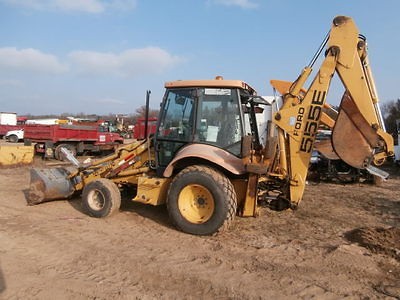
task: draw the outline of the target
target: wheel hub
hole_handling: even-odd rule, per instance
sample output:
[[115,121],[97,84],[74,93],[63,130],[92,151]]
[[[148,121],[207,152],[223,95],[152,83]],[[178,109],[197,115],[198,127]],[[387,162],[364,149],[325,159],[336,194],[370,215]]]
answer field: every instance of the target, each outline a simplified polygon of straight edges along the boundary
[[178,207],[181,214],[186,220],[192,223],[199,224],[207,222],[211,217],[214,213],[215,205],[213,197],[211,193],[208,189],[201,185],[195,184],[190,184],[183,188],[179,194],[178,203]]
[[105,201],[105,197],[101,191],[97,190],[92,190],[88,195],[88,203],[91,208],[92,209],[97,211],[101,210],[104,206],[106,202]]
[[197,201],[198,206],[203,206],[207,203],[205,199],[201,196],[201,197],[198,198]]

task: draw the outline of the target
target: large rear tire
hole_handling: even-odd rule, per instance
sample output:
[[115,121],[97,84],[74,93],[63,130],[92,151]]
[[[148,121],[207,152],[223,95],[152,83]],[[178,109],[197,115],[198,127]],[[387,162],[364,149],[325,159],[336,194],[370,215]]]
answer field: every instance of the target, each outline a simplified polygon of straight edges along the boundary
[[184,232],[197,235],[211,235],[223,231],[228,228],[234,219],[237,208],[237,197],[232,183],[225,175],[207,166],[195,165],[183,169],[174,179],[171,183],[168,193],[167,202],[167,207],[170,219],[177,228]]
[[119,210],[121,203],[121,195],[119,190],[116,184],[108,179],[101,178],[93,181],[86,185],[83,190],[82,197],[83,206],[85,210],[89,215],[93,217],[100,218],[106,217],[114,213]]

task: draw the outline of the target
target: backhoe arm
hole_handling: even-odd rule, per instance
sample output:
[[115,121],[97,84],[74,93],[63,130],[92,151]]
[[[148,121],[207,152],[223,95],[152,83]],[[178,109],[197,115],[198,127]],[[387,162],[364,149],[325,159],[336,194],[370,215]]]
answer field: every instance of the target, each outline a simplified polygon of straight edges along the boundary
[[316,60],[316,55],[309,66],[305,67],[299,77],[283,96],[283,106],[274,116],[273,122],[278,126],[279,154],[279,171],[287,176],[289,183],[288,187],[283,196],[289,201],[292,207],[296,207],[300,201],[304,191],[308,167],[321,118],[323,114],[322,109],[325,104],[327,94],[333,75],[337,72],[346,90],[339,109],[339,114],[335,122],[332,137],[332,145],[337,155],[348,164],[358,168],[368,168],[372,162],[376,164],[380,163],[387,157],[393,155],[393,139],[385,131],[378,105],[378,99],[368,63],[365,40],[359,37],[359,33],[352,19],[348,17],[340,16],[334,19],[330,33],[319,50],[319,54],[327,44],[325,57],[316,76],[308,89],[302,88],[312,71],[312,66]]
[[[346,91],[341,101],[339,113],[332,135],[332,144],[335,151],[341,159],[350,165],[357,168],[368,168],[372,161],[376,165],[382,164],[388,156],[393,156],[394,151],[393,140],[392,136],[385,132],[385,128],[381,113],[378,104],[379,101],[369,63],[365,38],[362,37],[357,39],[357,44],[351,53],[339,53],[336,70],[346,89]],[[351,19],[343,17],[334,19],[339,23],[349,24],[353,31],[352,35],[358,36],[357,29]],[[331,39],[328,45],[337,43],[336,40],[340,40],[341,36],[335,36],[335,39]]]

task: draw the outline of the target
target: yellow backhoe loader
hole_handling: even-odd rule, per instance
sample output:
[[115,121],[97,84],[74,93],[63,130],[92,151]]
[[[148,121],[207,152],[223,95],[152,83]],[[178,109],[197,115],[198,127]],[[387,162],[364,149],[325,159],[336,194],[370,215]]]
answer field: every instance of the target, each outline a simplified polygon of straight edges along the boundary
[[[214,80],[187,80],[167,82],[155,136],[119,148],[114,154],[86,165],[80,163],[72,158],[76,168],[32,169],[28,204],[34,204],[81,194],[84,207],[92,217],[105,217],[119,210],[122,192],[131,195],[131,200],[154,205],[166,204],[171,221],[179,229],[190,234],[209,235],[227,228],[236,215],[245,216],[258,216],[258,200],[267,201],[278,209],[296,208],[301,200],[304,192],[308,167],[316,135],[332,76],[337,73],[346,88],[333,129],[331,142],[336,155],[351,166],[368,170],[378,176],[387,177],[386,173],[375,167],[393,154],[393,139],[386,133],[378,105],[378,100],[367,56],[366,40],[359,33],[352,19],[348,17],[338,16],[334,20],[330,31],[311,63],[303,69],[299,77],[282,92],[282,105],[277,110],[269,127],[266,145],[262,147],[257,130],[256,113],[269,103],[256,94],[255,90],[243,81],[228,80],[218,77]],[[308,88],[303,87],[318,56],[324,50],[325,57],[314,79]]]

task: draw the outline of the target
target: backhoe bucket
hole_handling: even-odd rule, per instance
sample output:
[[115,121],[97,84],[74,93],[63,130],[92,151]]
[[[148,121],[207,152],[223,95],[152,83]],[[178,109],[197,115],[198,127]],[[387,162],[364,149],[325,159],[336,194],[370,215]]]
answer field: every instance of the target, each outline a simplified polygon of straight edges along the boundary
[[359,169],[366,169],[373,160],[374,150],[379,141],[379,136],[373,128],[368,123],[361,114],[354,102],[348,93],[345,93],[342,100],[340,109],[332,134],[332,145],[337,155],[349,165]]
[[31,178],[30,187],[26,197],[28,205],[33,205],[53,200],[60,199],[65,199],[71,196],[75,192],[74,186],[70,179],[67,178],[69,173],[66,169],[62,168],[56,168],[52,169],[31,169]]

